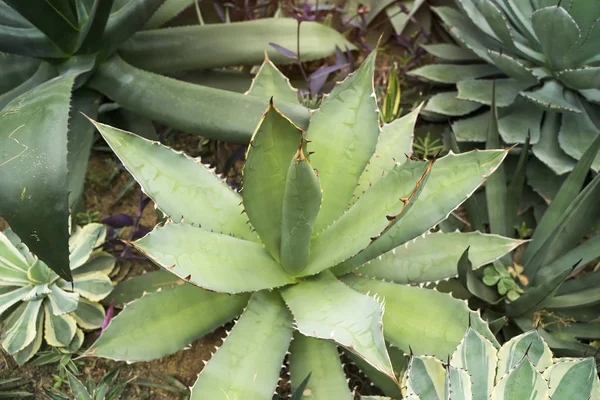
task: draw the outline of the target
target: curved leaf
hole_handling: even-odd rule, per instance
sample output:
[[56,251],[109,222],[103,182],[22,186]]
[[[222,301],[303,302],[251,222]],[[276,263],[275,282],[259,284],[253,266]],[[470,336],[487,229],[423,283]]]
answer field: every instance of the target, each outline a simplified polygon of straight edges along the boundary
[[146,293],[155,292],[162,288],[165,290],[172,288],[183,282],[179,277],[165,270],[159,270],[136,276],[119,282],[112,292],[101,302],[104,304],[112,304],[117,307],[122,307],[127,303],[141,297]]
[[486,105],[492,105],[492,99],[493,87],[495,87],[495,100],[498,107],[505,107],[513,104],[521,91],[530,87],[532,83],[523,82],[512,79],[480,79],[476,80],[466,80],[457,83],[458,94],[456,99],[472,101]]
[[413,356],[410,361],[407,376],[407,396],[417,396],[421,400],[441,400],[445,399],[446,371],[441,361],[429,356]]
[[497,356],[497,350],[492,343],[475,330],[469,327],[466,332],[463,339],[454,352],[450,361],[451,365],[467,371],[471,378],[472,400],[487,400],[495,383]]
[[570,60],[565,55],[581,40],[581,32],[577,24],[569,14],[567,10],[559,6],[550,6],[535,11],[531,16],[531,25],[538,39],[548,63],[553,70],[560,70],[571,66]]
[[61,347],[68,346],[74,337],[76,332],[77,326],[75,319],[70,315],[66,314],[62,315],[55,315],[55,311],[50,309],[52,308],[50,303],[46,301],[43,305],[43,311],[45,315],[45,334],[44,336],[46,341],[50,346]]
[[533,330],[514,337],[502,346],[498,354],[497,376],[501,377],[508,373],[514,368],[526,357],[538,371],[543,371],[553,363],[552,358],[552,353],[549,347],[536,330]]
[[0,338],[3,348],[11,355],[26,348],[31,343],[35,340],[38,315],[41,309],[43,300],[37,300],[33,301],[27,301],[20,304],[3,322],[3,327]]
[[491,400],[517,400],[530,399],[543,400],[548,399],[548,389],[545,381],[542,376],[532,365],[528,357],[524,357],[520,363],[506,375],[499,380],[490,397]]
[[552,112],[546,112],[541,128],[539,141],[531,147],[535,156],[552,169],[556,174],[560,175],[570,171],[574,168],[576,161],[563,152],[559,145],[558,137],[560,128],[560,114]]
[[423,109],[425,111],[446,116],[450,116],[455,117],[464,116],[471,113],[483,106],[479,103],[467,100],[458,99],[458,91],[447,91],[449,92],[444,92],[433,95],[427,102]]
[[412,70],[407,75],[430,81],[449,84],[458,83],[462,81],[472,80],[498,74],[499,72],[495,66],[488,64],[468,64],[464,65],[460,64],[434,64],[430,65],[426,65]]
[[131,361],[147,361],[163,357],[178,351],[197,339],[211,332],[240,314],[248,299],[248,295],[224,295],[209,292],[187,284],[169,290],[147,294],[126,306],[124,310],[115,317],[100,337],[84,355]]
[[593,399],[593,393],[595,388],[598,384],[598,375],[593,356],[588,358],[577,360],[566,360],[553,364],[543,372],[543,376],[548,382],[550,396],[554,399],[561,399],[584,400]]

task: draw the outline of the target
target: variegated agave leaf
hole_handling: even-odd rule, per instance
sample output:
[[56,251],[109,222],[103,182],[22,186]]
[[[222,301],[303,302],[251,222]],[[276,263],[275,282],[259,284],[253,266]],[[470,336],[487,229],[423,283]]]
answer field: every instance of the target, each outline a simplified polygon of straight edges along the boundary
[[[470,320],[483,337],[495,341],[485,322],[464,303],[440,292],[380,281],[386,276],[370,270],[368,279],[349,274],[362,265],[422,235],[446,217],[486,180],[504,159],[505,150],[478,151],[460,155],[451,154],[432,163],[408,160],[416,112],[380,128],[373,84],[374,54],[352,75],[337,86],[316,111],[306,132],[279,111],[277,94],[291,99],[293,93],[281,73],[267,60],[261,68],[251,89],[264,97],[275,94],[253,136],[247,155],[242,195],[232,191],[216,174],[199,162],[162,145],[100,123],[93,123],[142,188],[171,219],[132,245],[166,270],[182,278],[178,285],[162,273],[124,283],[144,296],[127,304],[87,354],[126,361],[146,361],[170,354],[238,316],[237,322],[200,375],[192,390],[192,399],[270,399],[277,384],[283,359],[290,349],[291,386],[296,390],[310,372],[311,377],[303,391],[315,399],[352,399],[335,345],[341,346],[396,396],[399,390],[397,357],[390,357],[389,343],[407,352],[411,346],[421,353],[448,354],[459,342]],[[443,248],[472,245],[483,264],[508,252],[520,243],[494,235],[435,235],[436,243]],[[453,274],[451,261],[434,254],[430,276]],[[380,260],[399,275],[406,265],[385,257]],[[416,261],[419,255],[406,253],[406,264]],[[119,290],[121,301],[132,299]],[[437,256],[440,271],[434,272]]]
[[89,224],[83,227],[76,227],[70,239],[71,258],[71,269],[74,280],[72,284],[63,280],[42,261],[35,257],[13,232],[9,230],[0,233],[0,321],[2,325],[2,346],[21,365],[35,355],[42,345],[43,339],[49,345],[68,352],[75,352],[83,342],[83,330],[99,329],[105,317],[104,307],[97,303],[114,289],[108,276],[114,267],[115,261],[112,256],[101,251],[94,251],[104,240],[106,230],[102,224]]
[[550,349],[537,331],[530,331],[515,337],[503,345],[498,351],[491,342],[469,327],[463,339],[446,364],[432,357],[426,356],[412,356],[405,379],[407,384],[407,394],[409,398],[438,400],[457,399],[479,400],[564,399],[589,400],[598,398],[600,383],[593,357],[553,359]]

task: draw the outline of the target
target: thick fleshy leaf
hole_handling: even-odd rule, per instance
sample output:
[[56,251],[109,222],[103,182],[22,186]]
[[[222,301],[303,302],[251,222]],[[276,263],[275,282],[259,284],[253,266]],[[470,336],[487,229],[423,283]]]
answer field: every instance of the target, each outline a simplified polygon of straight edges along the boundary
[[480,79],[476,80],[467,80],[458,82],[457,86],[458,92],[457,99],[472,101],[486,105],[492,105],[492,97],[493,87],[495,84],[496,103],[498,107],[505,107],[513,104],[521,91],[531,86],[530,83],[518,81],[513,79],[499,79],[495,80],[487,79]]
[[482,113],[477,113],[476,115],[463,118],[457,119],[451,123],[452,131],[456,137],[457,141],[464,142],[485,142],[486,138],[486,132],[491,116],[490,110]]
[[249,299],[247,295],[224,295],[209,292],[187,284],[169,290],[147,294],[126,306],[124,310],[115,317],[100,337],[90,348],[86,354],[95,356],[128,361],[147,361],[163,357],[181,349],[239,315]]
[[228,400],[234,398],[242,398],[250,400],[270,399],[279,379],[281,366],[292,337],[292,318],[277,292],[258,292],[253,295],[244,312],[220,348],[201,372],[191,391],[191,400],[198,400],[208,398],[218,400]]
[[47,62],[42,62],[39,66],[35,73],[22,83],[11,90],[1,95],[0,96],[0,110],[17,97],[22,95],[28,91],[34,89],[38,86],[56,76],[57,74],[56,69]]
[[[275,63],[292,62],[268,44],[273,42],[282,47],[296,50],[298,22],[291,18],[262,18],[257,20],[222,24],[210,24],[151,30],[139,32],[119,48],[119,52],[125,60],[140,68],[155,72],[171,72],[195,69],[206,69],[241,65],[259,65],[263,60],[265,50]],[[353,50],[355,46],[349,42],[338,32],[322,24],[315,22],[301,22],[300,27],[300,55],[303,62],[318,59],[334,54],[336,47]]]
[[13,288],[14,290],[9,291],[5,293],[0,294],[0,316],[14,305],[23,300],[24,297],[31,291],[32,287],[30,286],[24,286],[19,288]]
[[419,196],[427,185],[426,183],[433,164],[417,161],[411,161],[395,167],[374,185],[343,215],[321,234],[314,239],[308,264],[300,274],[302,276],[312,275],[343,262],[369,246],[374,245],[379,238],[395,226],[408,213],[415,202],[418,202]]
[[479,232],[461,233],[457,232],[445,233],[440,232],[419,237],[373,260],[356,270],[360,275],[400,283],[421,283],[440,280],[455,276],[457,272],[457,264],[464,250],[470,246],[469,257],[474,269],[478,268],[495,260],[510,252],[525,242],[496,235],[483,234]]
[[572,170],[574,168],[576,161],[567,155],[560,147],[558,137],[560,128],[561,118],[560,114],[552,112],[546,112],[541,128],[539,141],[531,147],[535,156],[552,169],[556,174],[560,175]]
[[306,158],[301,145],[290,164],[286,180],[282,211],[281,245],[280,256],[282,265],[290,274],[294,275],[303,269],[308,261],[314,224],[321,205],[322,193],[319,179]]
[[[83,297],[95,302],[99,301],[106,297],[113,289],[113,286],[111,281],[107,274],[100,272],[92,272],[85,274],[79,274],[74,277],[73,290]],[[70,284],[63,281],[59,281],[59,285],[64,288],[72,286]]]
[[334,341],[354,352],[378,370],[395,379],[389,356],[387,352],[383,336],[382,318],[383,310],[378,302],[374,299],[351,290],[340,282],[330,272],[325,272],[315,277],[309,278],[295,285],[281,289],[281,293],[286,303],[294,316],[297,328],[302,334],[307,336]]
[[80,301],[80,297],[78,293],[70,292],[61,289],[57,284],[53,284],[49,286],[51,293],[47,296],[52,306],[52,311],[58,315],[70,313],[76,309],[79,301]]
[[565,57],[567,54],[581,38],[581,32],[577,24],[569,14],[565,8],[553,5],[553,6],[543,8],[536,11],[531,15],[531,25],[538,39],[548,63],[553,70],[561,70],[572,66],[569,59]]
[[16,245],[12,243],[10,239],[6,234],[6,232],[0,232],[0,262],[1,268],[14,270],[16,272],[24,272],[26,273],[29,268],[27,260],[23,254],[17,249]]
[[[125,62],[116,55],[101,65],[87,84],[126,108],[141,115],[185,132],[199,134],[205,137],[241,143],[248,143],[266,105],[263,99],[241,94],[188,83],[137,69]],[[282,112],[302,128],[306,128],[309,118],[309,111],[301,105],[281,102],[278,106]],[[229,110],[239,110],[233,114]]]
[[91,273],[100,273],[108,275],[112,272],[115,266],[116,260],[112,255],[106,252],[99,250],[93,252],[87,262],[79,268],[73,272],[74,279],[79,276]]
[[498,365],[497,376],[501,377],[517,366],[526,355],[529,360],[538,371],[543,371],[552,364],[552,353],[547,345],[536,330],[532,330],[515,337],[510,340],[502,346],[498,354]]
[[454,352],[450,361],[450,365],[461,369],[467,371],[471,378],[472,400],[487,400],[495,383],[497,356],[497,350],[491,342],[480,334],[469,326],[464,337]]
[[42,300],[36,300],[34,301],[24,302],[15,309],[4,322],[2,332],[0,338],[3,348],[11,355],[23,349],[31,343],[36,337],[36,331],[38,315],[42,306]]
[[473,101],[458,99],[458,91],[447,91],[449,92],[444,92],[433,95],[427,102],[423,109],[425,111],[446,116],[458,117],[467,115],[481,107],[481,104]]
[[490,397],[491,400],[544,400],[548,399],[548,390],[546,382],[540,373],[536,370],[527,357],[523,357],[516,367],[509,372],[499,380]]
[[336,267],[334,271],[339,274],[353,270],[366,262],[403,244],[419,236],[444,219],[473,193],[498,166],[504,158],[507,152],[503,150],[491,150],[489,151],[474,151],[457,155],[452,153],[436,161],[433,167],[427,183],[415,204],[399,222],[358,255]]
[[267,56],[255,76],[250,87],[246,93],[246,95],[257,97],[267,100],[272,97],[277,104],[281,101],[285,102],[294,103],[298,103],[298,90],[292,87],[289,80],[273,63]]
[[165,290],[174,287],[179,283],[184,283],[180,278],[166,270],[159,270],[136,276],[119,282],[112,292],[101,302],[104,304],[112,304],[117,307],[122,307],[127,303],[141,297],[145,293],[155,292],[163,287]]
[[162,227],[158,227],[152,232],[134,243],[135,248],[141,251],[157,264],[194,285],[219,292],[230,293],[246,292],[283,286],[295,281],[291,276],[287,275],[281,267],[266,251],[263,245],[212,232],[185,224],[168,223]]
[[[14,54],[0,52],[0,67],[2,71],[2,79],[0,82],[0,94],[3,94],[13,89],[23,83],[33,75],[39,67],[40,63],[40,60],[30,57],[26,57]],[[6,11],[3,9],[0,13],[0,18],[7,16]],[[7,7],[1,5],[0,8]]]
[[473,398],[472,389],[472,382],[469,374],[464,370],[450,366],[446,366],[445,395],[445,399],[450,400],[470,400]]
[[56,78],[17,98],[7,105],[0,116],[0,146],[3,150],[0,156],[0,180],[4,183],[0,195],[0,213],[7,221],[15,232],[28,246],[35,253],[63,278],[71,280],[68,258],[68,220],[69,216],[67,182],[67,131],[71,92],[74,79],[72,75],[66,77]]
[[101,328],[106,316],[104,309],[100,304],[86,300],[85,298],[81,298],[75,311],[71,315],[75,320],[80,328],[87,330],[92,330]]
[[90,255],[95,248],[102,243],[103,243],[106,236],[106,228],[104,225],[97,223],[91,223],[81,227],[76,227],[69,240],[69,255],[71,270],[75,269],[81,266],[89,259]]
[[314,152],[310,159],[312,166],[319,171],[319,176],[325,196],[315,226],[315,233],[320,233],[341,215],[346,209],[362,173],[375,150],[379,133],[377,107],[373,84],[373,73],[375,62],[375,53],[373,51],[358,70],[337,86],[333,90],[323,101],[320,107],[312,117],[306,138],[311,141],[310,148]]
[[376,148],[368,164],[360,177],[351,202],[354,203],[368,188],[379,180],[398,163],[404,163],[407,156],[412,155],[412,148],[414,133],[414,128],[420,111],[423,105],[421,105],[406,115],[390,123],[383,126],[378,137]]
[[488,54],[495,66],[510,77],[519,81],[526,83],[534,84],[538,82],[538,78],[533,74],[532,70],[528,68],[519,60],[504,53],[489,50]]
[[127,169],[141,185],[145,193],[157,204],[158,208],[175,221],[183,220],[188,223],[200,225],[205,229],[250,240],[258,240],[247,224],[248,218],[242,214],[241,197],[233,191],[211,171],[197,160],[192,159],[184,154],[176,152],[157,142],[153,142],[127,132],[99,123],[94,123],[107,142]]
[[76,321],[72,316],[67,314],[59,315],[55,315],[55,311],[53,310],[50,302],[45,301],[43,305],[45,332],[44,336],[47,343],[51,346],[60,347],[69,345],[75,335],[77,327]]
[[597,371],[595,366],[594,357],[589,357],[584,359],[572,359],[562,360],[548,367],[543,373],[544,378],[548,381],[549,395],[554,399],[585,400],[591,399],[595,388],[593,387],[598,383]]
[[421,45],[428,53],[440,59],[450,61],[479,61],[479,58],[474,53],[467,49],[463,47],[458,46],[448,43],[438,43],[434,44]]
[[44,313],[40,311],[37,316],[36,327],[36,336],[34,340],[28,345],[24,348],[13,355],[13,357],[19,366],[24,364],[32,358],[39,350],[43,342],[44,334]]
[[498,122],[498,127],[500,135],[506,143],[525,143],[528,133],[530,136],[530,143],[535,145],[540,139],[540,132],[542,120],[544,115],[544,111],[531,102],[526,100],[519,96],[512,105],[506,108],[498,110],[499,121]]
[[411,358],[407,375],[407,396],[417,396],[422,400],[441,400],[445,399],[446,376],[446,371],[441,361],[429,356],[413,356]]
[[584,89],[600,89],[600,67],[585,67],[585,68],[562,70],[557,75],[558,79],[567,86],[573,89],[579,90]]
[[539,106],[550,111],[559,112],[573,112],[578,113],[582,112],[581,103],[575,94],[555,80],[550,79],[545,81],[542,87],[534,90],[521,92],[521,95],[525,97]]
[[447,294],[432,290],[361,278],[349,275],[343,278],[343,282],[347,284],[352,288],[361,292],[376,295],[384,302],[386,310],[383,317],[384,333],[385,337],[388,342],[406,352],[412,351],[416,355],[431,354],[441,359],[445,359],[452,353],[463,337],[466,330],[469,325],[499,348],[496,340],[485,322],[474,312],[469,310],[466,303],[456,299]]
[[243,193],[242,197],[245,210],[252,225],[258,234],[266,249],[274,259],[279,261],[282,233],[282,212],[288,172],[293,158],[303,140],[301,130],[282,114],[271,102],[251,140],[246,156],[246,162],[243,173],[244,177]]
[[329,400],[333,399],[352,400],[353,396],[349,389],[336,347],[334,343],[309,337],[296,333],[290,347],[290,371],[292,391],[295,392],[305,377],[310,373],[310,379],[304,390],[305,395],[298,398],[305,400]]
[[[595,141],[600,135],[600,130],[591,118],[594,113],[598,112],[599,108],[588,104],[585,112],[579,114],[571,113],[563,113],[558,139],[561,149],[570,156],[578,160],[582,157],[589,148],[589,144]],[[591,168],[597,171],[600,170],[600,155],[596,155],[595,159],[591,165]]]
[[450,84],[462,81],[473,80],[497,74],[499,73],[498,69],[494,66],[489,64],[469,64],[465,65],[443,64],[433,64],[420,67],[409,72],[408,75],[435,82]]

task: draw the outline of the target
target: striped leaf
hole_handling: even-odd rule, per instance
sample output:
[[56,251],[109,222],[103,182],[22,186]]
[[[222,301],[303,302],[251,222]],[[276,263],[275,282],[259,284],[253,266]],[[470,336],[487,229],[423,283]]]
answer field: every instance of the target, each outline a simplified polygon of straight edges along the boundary
[[410,361],[407,376],[407,396],[417,396],[422,400],[445,400],[446,380],[446,372],[442,362],[433,357],[427,356],[413,356]]
[[552,364],[552,354],[549,347],[541,337],[537,331],[533,330],[522,334],[511,339],[502,346],[498,353],[498,370],[497,375],[501,377],[515,367],[526,355],[531,364],[536,367],[538,371],[543,371]]
[[534,366],[531,362],[528,357],[523,357],[519,363],[499,380],[491,395],[490,400],[545,400],[549,398],[549,391],[545,381],[541,374]]

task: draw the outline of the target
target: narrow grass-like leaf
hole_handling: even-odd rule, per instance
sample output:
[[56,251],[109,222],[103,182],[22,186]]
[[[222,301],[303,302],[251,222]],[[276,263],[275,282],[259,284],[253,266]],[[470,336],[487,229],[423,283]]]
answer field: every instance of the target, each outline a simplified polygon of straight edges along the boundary
[[291,310],[299,331],[307,336],[334,341],[354,352],[380,371],[395,379],[389,356],[386,350],[381,322],[383,311],[379,303],[373,299],[351,290],[340,282],[329,272],[325,272],[317,276],[306,279],[298,284],[281,289],[281,293],[286,303]]
[[212,232],[185,224],[168,223],[162,227],[158,227],[152,232],[134,243],[135,248],[143,252],[154,262],[190,283],[209,290],[227,293],[247,292],[276,287],[295,282],[293,278],[285,273],[281,267],[265,250],[263,245]]
[[[249,297],[245,295],[224,295],[209,292],[187,284],[169,290],[147,294],[126,306],[124,310],[113,319],[108,327],[86,353],[88,355],[126,361],[147,361],[163,357],[178,351],[197,339],[212,331],[240,314]],[[127,330],[127,335],[122,334]]]
[[518,162],[516,170],[506,191],[506,203],[505,208],[507,233],[513,236],[515,226],[524,186],[526,174],[528,157],[529,157],[530,139],[529,135],[528,135],[525,143],[521,149],[521,153]]
[[90,394],[85,387],[82,382],[78,379],[67,369],[65,369],[68,378],[69,386],[74,396],[75,396],[74,400],[93,400]]
[[303,379],[309,374],[311,378],[302,392],[308,390],[310,394],[298,397],[300,399],[323,400],[337,399],[344,400],[352,400],[353,396],[349,389],[339,356],[336,345],[328,341],[308,337],[296,332],[290,347],[290,371],[292,391],[297,392]]
[[253,400],[270,399],[278,382],[281,366],[292,337],[292,317],[277,293],[264,291],[253,294],[244,312],[220,348],[201,372],[192,389],[191,400],[199,400],[207,398],[218,400],[228,400],[238,398]]

